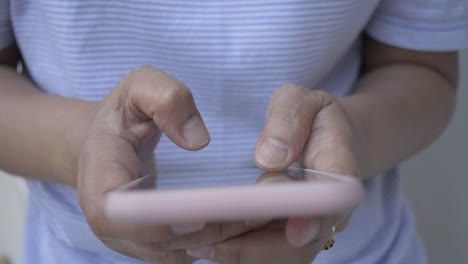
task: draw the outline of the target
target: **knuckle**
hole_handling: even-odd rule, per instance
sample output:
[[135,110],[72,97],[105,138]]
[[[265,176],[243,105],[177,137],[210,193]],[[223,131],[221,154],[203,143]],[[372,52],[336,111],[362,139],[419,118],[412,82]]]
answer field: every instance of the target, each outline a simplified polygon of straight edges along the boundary
[[226,248],[220,249],[222,248],[217,248],[215,256],[216,261],[221,263],[228,264],[248,264],[252,263],[245,255],[242,251],[241,249],[236,249]]
[[226,252],[225,253],[226,263],[233,264],[245,264],[249,263],[249,262],[243,253],[239,250],[231,250]]
[[193,96],[190,90],[181,82],[176,80],[173,88],[176,98],[185,102],[188,101],[193,100]]
[[247,264],[248,262],[246,258],[244,256],[241,251],[235,250],[234,253],[234,259],[236,264]]
[[165,242],[172,238],[172,234],[169,228],[163,227],[157,226],[159,227],[149,226],[142,226],[136,229],[136,237],[140,238],[141,240],[148,241],[153,241],[154,243]]
[[312,90],[311,93],[313,96],[321,98],[325,98],[323,99],[330,97],[330,94],[325,91],[321,90]]
[[307,93],[311,91],[309,89],[294,83],[285,83],[277,90],[280,92],[292,92]]
[[145,227],[140,227],[132,230],[132,231],[130,234],[126,235],[127,239],[133,240],[150,241],[153,239],[152,232]]
[[226,226],[225,228],[224,224],[212,224],[208,226],[207,227],[206,231],[208,232],[210,241],[213,241],[218,242],[223,241],[231,237],[226,232]]
[[161,252],[163,261],[160,261],[160,262],[168,264],[182,264],[187,263],[188,256],[187,255],[184,250],[177,250],[173,251],[169,251]]
[[151,65],[143,65],[136,68],[132,71],[132,74],[139,75],[149,75],[160,72],[157,68]]
[[279,109],[278,108],[277,113],[275,116],[280,124],[284,125],[286,127],[291,127],[291,123],[292,125],[294,123],[296,118],[290,109],[286,108],[282,108],[284,109]]
[[219,237],[220,241],[224,241],[232,237],[233,233],[233,226],[229,224],[220,224],[219,231]]
[[186,86],[179,82],[176,82],[176,84],[170,87],[163,90],[159,98],[159,106],[162,107],[167,108],[171,108],[171,109],[177,106],[178,102],[187,101],[187,99],[192,99],[192,95],[189,89],[185,87]]
[[257,223],[249,223],[245,221],[241,221],[243,222],[235,223],[227,223],[221,224],[220,231],[220,239],[223,241],[240,235],[255,228],[257,228],[264,224],[259,222],[258,225],[254,225]]
[[293,103],[277,110],[277,114],[279,121],[288,127],[299,129],[307,129],[307,124],[310,123],[309,117],[308,117],[310,113],[307,112],[306,108],[303,104],[299,103]]
[[158,252],[162,252],[167,251],[171,249],[169,244],[171,243],[169,242],[148,242],[148,246],[150,247],[152,251]]
[[287,83],[283,85],[277,90],[276,90],[272,97],[272,101],[276,102],[287,101],[292,99],[294,100],[301,101],[314,91],[308,88],[292,83]]
[[125,90],[131,90],[133,86],[134,87],[139,87],[142,82],[155,74],[159,73],[160,71],[156,68],[150,65],[143,65],[134,69],[127,74],[122,80],[120,84],[122,84],[120,86]]
[[312,92],[311,90],[310,97],[311,97],[313,102],[317,102],[317,105],[322,107],[326,106],[330,104],[334,101],[334,97],[332,96],[328,93],[322,90],[313,90]]
[[219,241],[223,241],[224,237],[223,230],[223,224],[214,224],[212,228],[212,233],[213,239],[214,239],[219,242]]

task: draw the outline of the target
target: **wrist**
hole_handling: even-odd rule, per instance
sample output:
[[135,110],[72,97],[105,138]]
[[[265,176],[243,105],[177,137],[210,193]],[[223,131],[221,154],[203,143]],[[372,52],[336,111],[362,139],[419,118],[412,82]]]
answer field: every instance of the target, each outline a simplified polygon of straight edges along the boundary
[[61,136],[59,138],[60,142],[56,142],[52,157],[51,168],[52,177],[58,181],[76,188],[76,186],[78,171],[78,159],[82,143],[97,107],[97,103],[90,102],[82,100],[54,96],[48,99],[53,100],[52,104],[57,105],[63,105],[67,112],[63,117],[66,119],[61,122],[62,128]]
[[369,141],[365,139],[369,137],[367,129],[368,125],[365,120],[365,116],[361,115],[356,108],[360,109],[359,108],[359,104],[352,95],[351,96],[337,97],[336,99],[339,104],[342,108],[345,115],[348,121],[353,136],[352,143],[352,147],[359,164],[360,172],[360,177],[365,178],[368,174],[368,168],[366,168],[366,145]]

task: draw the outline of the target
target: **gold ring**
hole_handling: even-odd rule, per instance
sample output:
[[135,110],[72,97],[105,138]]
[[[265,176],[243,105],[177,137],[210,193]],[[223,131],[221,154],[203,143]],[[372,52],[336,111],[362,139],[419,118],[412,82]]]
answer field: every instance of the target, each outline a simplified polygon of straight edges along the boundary
[[324,251],[331,249],[334,245],[335,241],[334,239],[334,235],[336,227],[334,226],[333,225],[331,229],[331,233],[330,237],[325,245],[324,244],[323,250],[326,250]]

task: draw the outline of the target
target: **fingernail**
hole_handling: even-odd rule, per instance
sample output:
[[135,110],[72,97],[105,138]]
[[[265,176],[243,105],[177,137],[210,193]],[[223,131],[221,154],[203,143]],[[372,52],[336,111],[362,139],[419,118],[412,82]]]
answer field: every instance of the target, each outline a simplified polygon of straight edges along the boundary
[[206,246],[204,247],[192,249],[188,249],[186,250],[187,254],[200,259],[205,259],[209,260],[210,259],[214,259],[215,251],[213,247],[211,246]]
[[175,224],[171,226],[172,231],[177,235],[186,235],[200,230],[204,228],[205,224],[203,223],[193,223],[189,224]]
[[312,224],[308,226],[308,227],[305,231],[303,236],[302,237],[301,242],[300,240],[298,246],[303,246],[309,243],[318,235],[320,228],[320,224],[318,223],[312,223]]
[[256,156],[257,161],[263,166],[272,169],[281,167],[285,161],[287,157],[288,153],[288,146],[285,144],[273,138],[266,138],[263,143],[262,143]]
[[262,181],[260,184],[270,184],[281,183],[285,183],[289,181],[284,177],[282,176],[276,176],[274,177],[270,177]]
[[199,115],[195,115],[188,120],[187,120],[183,126],[183,135],[186,141],[192,146],[193,146],[197,147],[206,145],[209,141],[210,140],[208,132],[202,120]]

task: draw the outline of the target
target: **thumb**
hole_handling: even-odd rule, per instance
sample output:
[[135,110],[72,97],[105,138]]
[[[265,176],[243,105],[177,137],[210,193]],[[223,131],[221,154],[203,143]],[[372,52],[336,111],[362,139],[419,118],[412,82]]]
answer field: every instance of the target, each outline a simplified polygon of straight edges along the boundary
[[311,133],[311,129],[315,116],[321,109],[326,102],[326,98],[323,92],[310,90],[305,88],[293,85],[285,85],[275,92],[270,101],[265,127],[261,134],[256,146],[254,158],[258,167],[267,171],[275,171],[284,169],[291,165],[300,155]]

